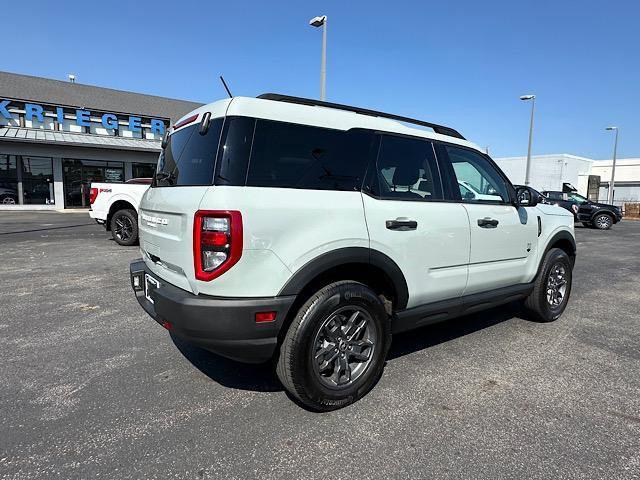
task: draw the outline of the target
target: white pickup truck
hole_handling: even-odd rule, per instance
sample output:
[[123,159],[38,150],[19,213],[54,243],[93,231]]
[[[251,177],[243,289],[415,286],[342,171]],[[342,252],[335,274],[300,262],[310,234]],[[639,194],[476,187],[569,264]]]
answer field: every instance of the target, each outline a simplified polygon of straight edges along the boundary
[[151,178],[136,178],[123,183],[91,183],[90,200],[91,207],[88,215],[98,223],[104,225],[107,231],[111,231],[113,239],[119,244],[125,246],[134,245],[138,240],[138,209],[141,199],[151,182]]

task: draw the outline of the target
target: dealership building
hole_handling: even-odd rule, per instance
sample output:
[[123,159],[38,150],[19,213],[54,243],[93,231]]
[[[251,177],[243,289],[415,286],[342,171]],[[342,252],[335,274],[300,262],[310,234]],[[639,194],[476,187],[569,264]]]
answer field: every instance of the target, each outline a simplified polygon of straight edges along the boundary
[[172,122],[201,105],[197,103],[37,77],[0,72],[0,209],[47,209],[80,208],[89,206],[89,186],[91,182],[122,182],[132,178],[151,176],[155,168],[163,134]]
[[[37,77],[0,72],[0,210],[89,208],[90,182],[122,182],[133,178],[150,177],[155,169],[162,136],[171,123],[202,104],[197,103]],[[569,184],[577,188],[580,193],[595,201],[607,199],[612,160],[599,161],[568,154],[532,156],[530,185],[539,190],[561,190]],[[640,201],[640,159],[619,159],[616,163],[616,180],[614,190],[614,203],[619,204],[630,201]],[[526,156],[494,159],[514,184],[524,184]]]

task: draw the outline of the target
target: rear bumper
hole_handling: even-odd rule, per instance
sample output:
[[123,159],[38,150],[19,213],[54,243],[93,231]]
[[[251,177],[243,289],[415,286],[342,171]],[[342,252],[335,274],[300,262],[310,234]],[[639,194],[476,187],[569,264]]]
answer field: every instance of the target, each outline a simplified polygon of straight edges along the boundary
[[101,211],[97,211],[90,207],[89,212],[89,217],[93,219],[98,223],[103,225],[106,224],[106,215],[105,213]]
[[[152,318],[178,336],[200,347],[225,357],[247,363],[260,363],[271,359],[277,347],[278,333],[296,296],[285,296],[265,298],[232,298],[195,295],[169,284],[150,272],[143,261],[139,259],[130,264],[131,284],[139,304]],[[146,298],[144,290],[144,274],[149,274],[160,282],[160,286],[149,294],[152,302]],[[267,323],[255,323],[256,312],[277,312],[275,321]],[[133,283],[137,276],[142,287],[137,289]]]

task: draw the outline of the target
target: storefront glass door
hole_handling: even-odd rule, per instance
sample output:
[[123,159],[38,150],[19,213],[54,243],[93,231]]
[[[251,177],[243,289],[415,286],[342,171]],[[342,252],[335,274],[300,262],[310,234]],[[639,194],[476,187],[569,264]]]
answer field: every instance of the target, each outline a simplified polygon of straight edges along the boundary
[[91,205],[89,200],[90,192],[90,186],[92,182],[100,182],[115,183],[124,181],[124,166],[122,162],[112,162],[92,160],[63,159],[63,176],[64,186],[65,208],[87,208]]

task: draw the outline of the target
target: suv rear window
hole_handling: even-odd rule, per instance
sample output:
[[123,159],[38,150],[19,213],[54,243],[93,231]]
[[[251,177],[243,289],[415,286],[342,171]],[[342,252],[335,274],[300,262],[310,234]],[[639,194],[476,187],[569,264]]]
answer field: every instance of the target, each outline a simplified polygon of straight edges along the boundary
[[156,174],[154,178],[153,187],[212,185],[213,171],[223,122],[223,118],[211,119],[208,131],[203,135],[199,134],[200,123],[188,126],[170,135],[166,146],[160,154]]

